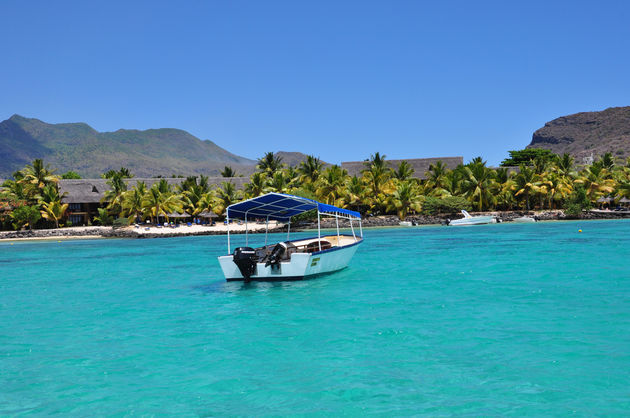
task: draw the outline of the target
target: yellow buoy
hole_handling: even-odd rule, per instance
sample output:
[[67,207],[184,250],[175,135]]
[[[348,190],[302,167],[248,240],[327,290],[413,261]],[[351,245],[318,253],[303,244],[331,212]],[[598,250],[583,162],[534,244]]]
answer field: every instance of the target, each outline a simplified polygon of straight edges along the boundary
[[577,231],[580,233],[583,231],[580,229]]

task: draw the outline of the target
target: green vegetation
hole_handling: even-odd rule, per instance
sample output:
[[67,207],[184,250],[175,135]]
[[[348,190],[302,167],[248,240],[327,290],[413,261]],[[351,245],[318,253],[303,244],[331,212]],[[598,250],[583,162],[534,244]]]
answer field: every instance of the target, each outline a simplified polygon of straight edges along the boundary
[[77,173],[73,171],[69,171],[67,172],[60,177],[63,179],[81,179],[81,176]]
[[41,217],[39,210],[34,206],[21,206],[12,211],[11,217],[13,221],[13,225],[15,229],[19,229],[27,225],[31,230],[33,226]]
[[578,217],[583,211],[591,208],[592,204],[588,197],[586,190],[581,184],[578,184],[569,197],[566,203],[565,209],[565,213],[570,216],[574,217]]
[[[453,213],[463,209],[479,210],[552,209],[564,208],[572,216],[577,216],[597,203],[598,198],[609,196],[616,200],[630,197],[630,162],[618,166],[610,153],[588,166],[577,169],[569,155],[545,157],[540,154],[514,172],[505,168],[492,169],[479,157],[452,170],[440,162],[431,165],[423,181],[412,176],[413,170],[404,162],[394,169],[390,168],[385,156],[377,152],[368,159],[360,176],[349,176],[346,170],[336,165],[325,166],[317,157],[309,156],[296,168],[284,166],[280,157],[269,151],[258,161],[258,171],[251,175],[243,190],[239,190],[227,180],[218,187],[210,187],[207,176],[189,176],[176,186],[171,186],[165,178],[149,187],[142,181],[128,187],[124,179],[133,177],[126,168],[105,173],[109,189],[105,194],[95,223],[105,225],[139,222],[149,219],[153,222],[170,221],[169,216],[174,212],[196,216],[204,212],[213,212],[220,216],[230,204],[270,192],[289,193],[310,198],[370,215],[394,214],[403,219],[411,214],[438,214]],[[58,226],[66,223],[68,204],[62,204],[57,185],[59,177],[40,160],[35,160],[4,183],[0,191],[0,221],[3,229]]]
[[548,149],[536,148],[532,148],[528,149],[508,151],[511,157],[502,161],[501,164],[502,167],[517,166],[524,164],[529,165],[533,161],[537,159],[541,159],[549,161],[553,161],[557,156]]
[[429,215],[442,214],[447,214],[460,212],[462,210],[471,210],[472,206],[470,202],[466,198],[459,196],[449,196],[441,198],[427,196],[422,206],[422,212]]

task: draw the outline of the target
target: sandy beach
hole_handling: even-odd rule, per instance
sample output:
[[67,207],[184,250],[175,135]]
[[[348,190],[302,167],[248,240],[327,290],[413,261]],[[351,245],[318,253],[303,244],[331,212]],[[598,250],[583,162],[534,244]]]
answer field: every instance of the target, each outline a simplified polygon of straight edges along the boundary
[[[177,235],[202,235],[206,234],[213,235],[227,234],[228,229],[228,225],[222,223],[218,223],[212,226],[208,225],[198,225],[194,224],[189,226],[184,224],[177,227],[166,227],[146,226],[141,224],[118,229],[121,231],[142,236]],[[230,233],[243,233],[247,230],[249,232],[265,232],[265,224],[255,223],[248,223],[246,226],[244,222],[240,224],[233,223],[229,225],[229,229]],[[269,221],[269,232],[283,226],[275,221]]]
[[[96,226],[74,227],[55,229],[46,229],[18,231],[0,231],[0,241],[10,241],[43,240],[47,241],[77,239],[116,238],[152,238],[182,236],[213,235],[226,235],[229,227],[221,222],[213,226],[207,225],[181,225],[177,227],[163,226],[159,227],[152,225],[133,225],[115,229],[111,227]],[[240,234],[245,233],[246,229],[251,233],[260,233],[265,231],[265,225],[256,223],[240,224],[234,223],[229,226],[230,233]],[[283,224],[273,221],[269,221],[269,232],[273,232],[283,228]]]

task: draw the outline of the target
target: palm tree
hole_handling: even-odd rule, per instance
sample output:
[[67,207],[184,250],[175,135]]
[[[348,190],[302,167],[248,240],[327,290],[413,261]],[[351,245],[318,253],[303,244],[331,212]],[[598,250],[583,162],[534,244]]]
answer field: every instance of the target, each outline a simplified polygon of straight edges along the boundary
[[550,209],[559,206],[555,203],[566,200],[572,192],[573,188],[567,178],[560,174],[555,172],[547,174],[541,182],[541,192],[547,196],[547,204]]
[[223,170],[220,173],[221,177],[227,178],[238,177],[238,175],[235,170],[233,170],[231,166],[225,166]]
[[191,186],[181,194],[185,209],[189,214],[195,215],[201,211],[196,210],[198,209],[198,203],[203,196],[210,193],[210,192],[204,190],[204,187],[196,184]]
[[279,170],[272,174],[270,179],[268,180],[266,189],[264,190],[267,192],[288,193],[291,188],[290,179],[286,175],[284,170]]
[[320,176],[316,185],[316,189],[315,191],[318,199],[328,204],[335,205],[341,205],[342,199],[343,191],[347,176],[347,171],[339,166],[337,165],[332,165],[325,170]]
[[610,152],[606,152],[601,158],[600,161],[601,165],[610,172],[612,172],[614,168],[615,164],[614,158]]
[[422,207],[422,198],[417,189],[417,186],[411,182],[407,181],[402,181],[397,185],[396,189],[389,198],[390,208],[396,211],[400,220],[404,220],[410,210],[416,211],[420,211]]
[[93,220],[103,226],[111,225],[113,223],[113,219],[106,208],[97,208],[98,214]]
[[501,167],[495,170],[495,177],[493,194],[496,196],[497,206],[502,209],[511,210],[515,202],[514,195],[515,182],[512,175],[507,168]]
[[519,173],[514,177],[515,185],[515,191],[516,189],[515,197],[524,196],[526,204],[526,209],[530,211],[530,197],[534,194],[539,190],[538,185],[536,182],[536,176],[533,169],[521,164],[520,166]]
[[551,161],[547,158],[544,156],[540,155],[538,156],[532,160],[532,166],[535,174],[539,175],[539,176],[544,174],[544,173],[548,171]]
[[415,170],[412,168],[406,160],[403,160],[398,166],[396,170],[394,171],[393,175],[397,180],[402,181],[409,180],[407,179],[411,178]]
[[362,180],[355,175],[351,177],[347,178],[345,185],[342,191],[343,195],[342,200],[344,206],[348,206],[360,212],[360,208],[363,204],[365,188],[365,185]]
[[18,180],[7,180],[2,184],[2,188],[0,190],[0,200],[12,203],[16,203],[21,202],[25,203],[28,199],[27,193],[25,189],[25,185]]
[[385,159],[385,155],[381,155],[377,151],[366,164],[366,168],[362,172],[364,181],[366,185],[366,196],[371,207],[380,213],[385,208],[386,200],[386,195],[392,192],[393,186],[390,182],[392,171],[386,164]]
[[193,215],[197,215],[205,211],[209,212],[213,211],[213,207],[215,206],[216,201],[216,197],[215,193],[211,191],[202,195],[200,199],[198,200],[197,205],[195,209],[191,214]]
[[43,202],[49,203],[55,201],[60,201],[63,196],[59,196],[58,187],[55,183],[45,185],[41,191],[40,198],[40,203]]
[[181,212],[183,209],[183,203],[179,197],[171,192],[167,182],[163,178],[159,183],[155,183],[146,193],[143,198],[143,209],[150,215],[152,222],[155,220],[159,222],[159,216],[165,216],[168,222],[168,214],[174,212]]
[[464,167],[465,177],[462,185],[465,194],[472,204],[476,204],[479,212],[496,204],[496,198],[492,192],[494,184],[495,171],[486,167],[484,162],[475,162]]
[[115,173],[106,183],[112,188],[106,191],[101,201],[108,203],[107,207],[110,213],[117,215],[121,212],[121,206],[123,193],[127,191],[127,185],[120,173]]
[[282,161],[282,157],[277,156],[272,152],[267,152],[263,157],[258,160],[257,169],[261,171],[272,175],[283,167]]
[[58,200],[47,202],[43,202],[41,205],[42,209],[41,214],[43,218],[55,222],[55,227],[59,229],[59,222],[65,215],[66,211],[68,207],[68,204],[63,204]]
[[611,174],[600,161],[598,161],[583,170],[578,178],[575,182],[579,184],[583,184],[586,190],[587,195],[591,202],[595,202],[601,196],[613,193],[615,186],[615,182]]
[[466,165],[470,166],[471,165],[475,165],[479,164],[484,166],[486,165],[486,161],[483,160],[481,156],[479,156],[474,158]]
[[228,182],[222,182],[222,187],[216,190],[215,206],[214,210],[216,214],[220,215],[224,213],[227,207],[237,202],[241,199],[241,195],[240,191],[237,191],[235,187],[232,183]]
[[448,169],[446,165],[440,160],[434,164],[430,164],[429,169],[425,174],[427,179],[426,182],[428,187],[434,189],[444,189],[445,185],[446,177]]
[[52,184],[56,184],[60,180],[58,176],[54,175],[54,170],[51,170],[48,165],[45,165],[42,159],[35,159],[31,165],[28,165],[18,173],[15,177],[17,181],[25,185],[25,190],[29,198],[29,200],[33,202],[37,200],[42,189],[47,185]]
[[293,189],[298,182],[299,184],[299,173],[293,166],[289,166],[289,167],[283,170],[282,170],[285,178],[287,182],[288,186],[289,189]]
[[428,194],[439,197],[458,196],[464,193],[462,190],[465,173],[464,166],[460,165],[454,170],[450,170],[446,172],[441,181],[441,187],[437,187],[430,191],[430,183],[427,184]]
[[106,179],[110,179],[114,177],[114,176],[118,176],[122,178],[132,178],[133,176],[130,171],[126,168],[125,167],[121,167],[118,171],[111,169],[101,175],[102,178]]
[[122,215],[129,217],[129,223],[133,220],[137,222],[140,220],[144,209],[143,204],[144,197],[147,191],[146,185],[143,181],[139,181],[132,189],[123,194],[122,203]]
[[245,186],[245,192],[247,196],[251,198],[256,197],[264,193],[268,186],[268,180],[266,174],[262,172],[254,172],[250,177],[250,181]]
[[574,169],[574,159],[569,153],[565,153],[556,160],[556,171],[562,175],[568,178],[572,177],[574,174],[573,167]]
[[298,172],[300,176],[299,181],[303,184],[313,184],[317,181],[322,170],[324,165],[322,161],[317,157],[311,155],[307,155],[307,159],[301,162],[298,168]]

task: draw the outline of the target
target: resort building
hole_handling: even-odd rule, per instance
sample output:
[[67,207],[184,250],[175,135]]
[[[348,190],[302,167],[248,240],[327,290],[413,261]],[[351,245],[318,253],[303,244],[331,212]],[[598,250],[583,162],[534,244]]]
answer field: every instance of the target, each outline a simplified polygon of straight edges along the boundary
[[[406,161],[414,170],[413,178],[426,179],[426,173],[429,169],[430,165],[435,164],[440,161],[449,169],[455,169],[458,165],[463,164],[463,156],[459,156],[455,157],[423,158],[412,159],[386,160],[386,162],[394,171],[402,161]],[[360,175],[362,170],[366,168],[366,161],[355,161],[353,162],[342,162],[341,167],[347,170],[349,176]]]
[[[106,192],[111,189],[107,183],[107,179],[98,178],[100,179],[61,179],[58,184],[63,203],[68,203],[67,217],[74,226],[86,225],[94,219],[98,214],[98,208],[103,207],[101,202]],[[210,186],[220,186],[222,182],[231,182],[238,189],[242,189],[245,183],[249,182],[249,177],[235,177],[231,178],[217,177],[209,177],[208,182]],[[140,181],[144,182],[149,189],[154,183],[158,183],[163,178],[131,178],[125,180],[128,189],[132,188]],[[176,186],[183,182],[186,178],[164,178],[172,187]]]

